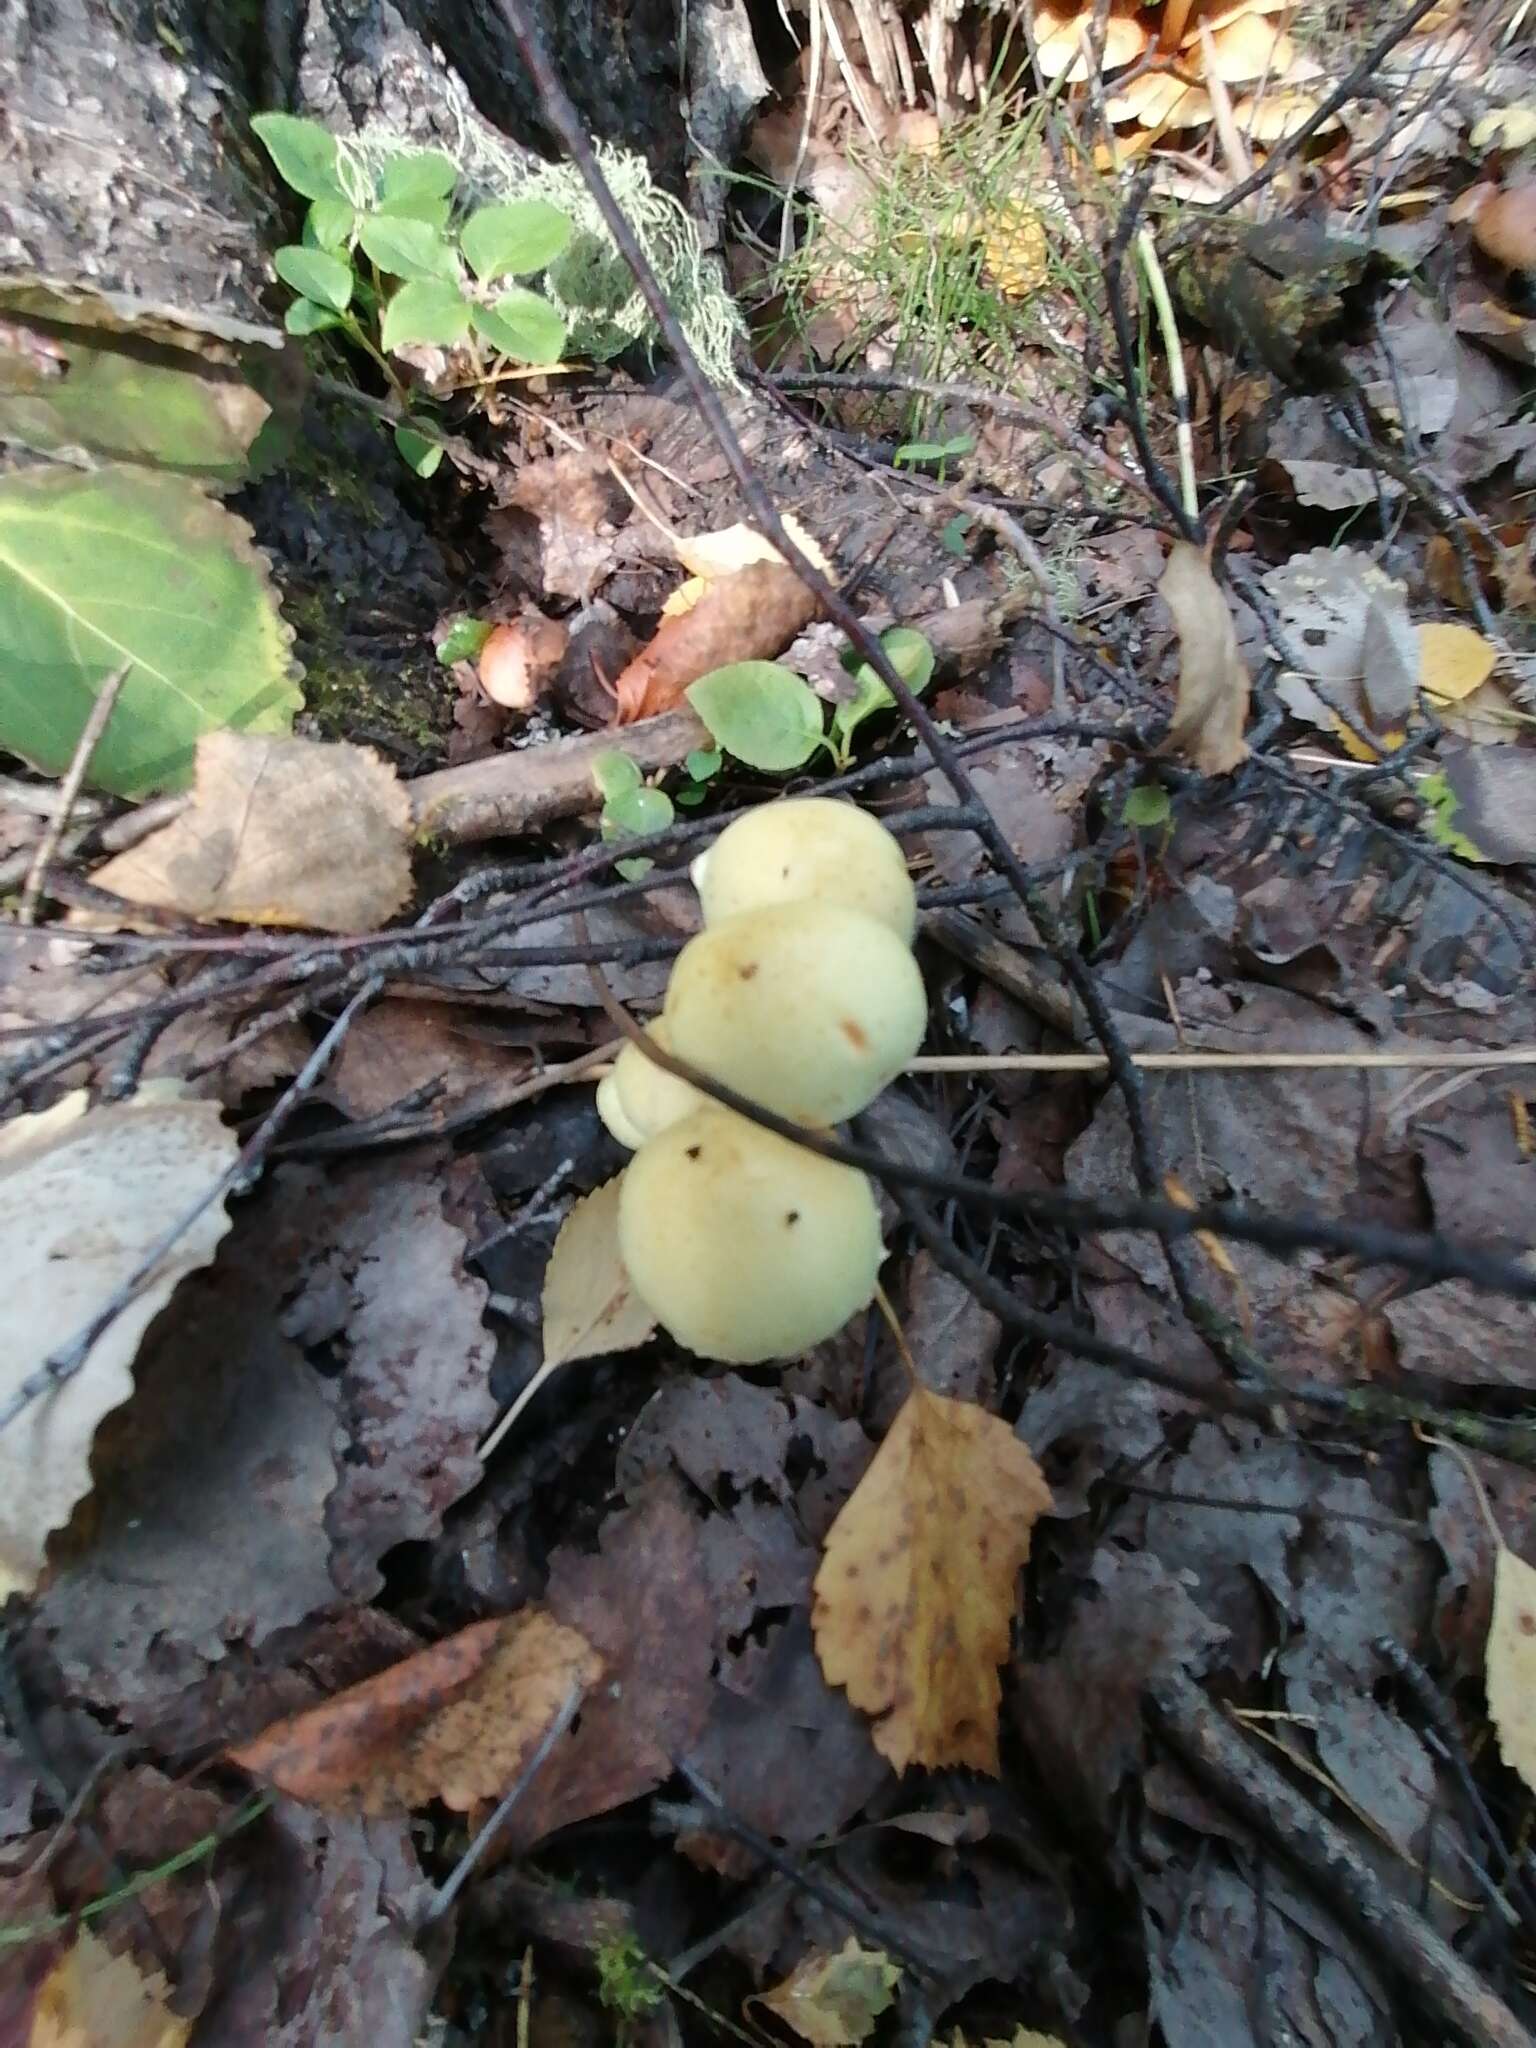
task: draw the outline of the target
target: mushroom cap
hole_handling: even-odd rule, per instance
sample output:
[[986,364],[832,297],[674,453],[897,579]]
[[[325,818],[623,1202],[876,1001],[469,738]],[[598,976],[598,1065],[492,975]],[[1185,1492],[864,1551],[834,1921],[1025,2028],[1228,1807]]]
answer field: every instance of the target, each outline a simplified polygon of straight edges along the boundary
[[1213,117],[1213,108],[1208,94],[1200,87],[1188,86],[1168,73],[1148,72],[1134,79],[1121,91],[1106,100],[1106,110],[1109,120],[1117,122],[1133,120],[1148,128],[1192,128],[1209,124]]
[[1238,17],[1210,36],[1211,54],[1203,62],[1203,70],[1227,83],[1246,83],[1265,78],[1278,81],[1286,76],[1297,54],[1294,44],[1269,19],[1249,12]]
[[[1320,101],[1307,92],[1286,90],[1244,98],[1233,109],[1236,124],[1256,142],[1273,142],[1288,138],[1306,123],[1318,109]],[[1330,117],[1316,132],[1321,135],[1333,132],[1341,125],[1336,117]]]
[[762,905],[802,900],[829,902],[862,912],[888,925],[904,943],[911,943],[916,918],[915,892],[899,842],[876,820],[853,804],[826,798],[804,798],[761,805],[733,821],[692,867],[707,924]]
[[[618,1053],[613,1070],[599,1087],[598,1110],[613,1135],[632,1149],[708,1103],[709,1097],[647,1057],[639,1045],[628,1041]],[[665,1051],[672,1050],[671,1039],[664,1018],[653,1019],[644,1032]],[[604,1113],[603,1092],[611,1084],[609,1102],[616,1111],[617,1121],[640,1135],[632,1140]]]
[[877,1202],[867,1176],[819,1156],[714,1105],[675,1123],[639,1151],[620,1181],[618,1232],[621,1256],[636,1293],[676,1341],[702,1356],[740,1365],[795,1356],[829,1337],[874,1298],[883,1251]]
[[[1048,80],[1064,75],[1068,84],[1082,83],[1089,75],[1094,17],[1092,5],[1079,13],[1065,14],[1044,6],[1035,7],[1035,29],[1041,73]],[[1112,13],[1105,22],[1101,69],[1107,72],[1131,63],[1146,50],[1151,39],[1148,30],[1134,14]]]
[[802,901],[746,911],[707,928],[684,947],[673,969],[663,1014],[678,1056],[766,1108],[806,1124],[833,1124],[862,1110],[896,1076],[920,1045],[926,1022],[926,993],[911,953],[887,925],[840,905]]
[[1249,15],[1265,15],[1284,11],[1292,4],[1292,0],[1230,0],[1230,4],[1218,8],[1213,12],[1200,14],[1184,35],[1181,42],[1181,48],[1189,49],[1200,44],[1202,27],[1215,34],[1240,18]]
[[1536,269],[1536,180],[1509,186],[1485,201],[1475,216],[1472,232],[1477,246],[1493,261],[1512,270]]
[[622,1145],[631,1151],[637,1151],[645,1141],[646,1134],[637,1127],[626,1114],[615,1083],[615,1072],[610,1072],[599,1082],[595,1097],[595,1105],[600,1119],[611,1135]]

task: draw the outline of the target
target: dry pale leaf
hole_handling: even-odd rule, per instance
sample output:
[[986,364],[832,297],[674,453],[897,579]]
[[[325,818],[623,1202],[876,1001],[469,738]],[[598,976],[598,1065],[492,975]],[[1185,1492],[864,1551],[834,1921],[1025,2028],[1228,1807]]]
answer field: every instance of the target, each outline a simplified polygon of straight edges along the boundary
[[655,1319],[634,1291],[619,1253],[617,1220],[621,1174],[576,1203],[557,1236],[546,1271],[543,1294],[544,1369],[586,1358],[632,1349],[648,1340],[656,1328]]
[[228,1753],[230,1760],[294,1798],[318,1806],[372,1814],[410,1810],[436,1800],[461,1813],[507,1790],[559,1713],[573,1684],[585,1692],[600,1678],[604,1663],[585,1637],[540,1608],[529,1607],[508,1618],[476,1623],[317,1706],[273,1724],[254,1740]]
[[[783,565],[784,557],[772,542],[745,522],[727,528],[691,537],[676,537],[675,546],[679,561],[691,572],[688,579],[669,595],[662,608],[663,620],[678,618],[693,610],[714,582],[743,568],[764,562]],[[792,514],[785,513],[781,519],[790,538],[828,579],[836,581],[836,574],[819,545]]]
[[1470,840],[1484,860],[1499,865],[1517,865],[1536,860],[1536,750],[1511,746],[1469,747],[1447,758],[1443,770],[1445,782],[1457,801],[1452,821],[1455,830]]
[[1033,1524],[1052,1505],[1049,1489],[1027,1446],[1002,1422],[980,1408],[915,1387],[829,1534],[814,1588],[813,1622],[818,1657],[827,1682],[845,1687],[852,1704],[875,1719],[872,1741],[896,1768],[968,1766],[998,1773],[999,1666],[1007,1655],[1019,1569],[1027,1558]]
[[1473,628],[1455,622],[1428,622],[1415,628],[1419,650],[1419,680],[1428,695],[1441,703],[1455,703],[1466,698],[1489,678],[1498,660],[1498,650]]
[[1485,1680],[1488,1708],[1504,1761],[1536,1792],[1536,1569],[1501,1544],[1495,1560],[1493,1601],[1487,1642]]
[[1378,733],[1402,727],[1417,703],[1420,666],[1420,646],[1410,622],[1405,601],[1397,592],[1388,593],[1373,592],[1366,610],[1362,649],[1362,693],[1370,727]]
[[1227,774],[1248,755],[1242,735],[1248,711],[1250,681],[1238,649],[1235,625],[1227,601],[1216,583],[1205,552],[1190,542],[1176,541],[1158,588],[1172,616],[1180,642],[1180,669],[1176,707],[1164,745],[1185,755],[1201,773]]
[[37,1993],[25,2048],[182,2048],[192,2028],[192,2019],[175,2017],[165,2005],[169,1987],[158,1973],[145,1973],[130,1956],[114,1954],[87,1926],[81,1926],[71,1947],[56,1961]]
[[[155,1243],[236,1159],[238,1147],[215,1102],[191,1099],[176,1083],[157,1081],[124,1103],[90,1108],[84,1091],[70,1095],[45,1113],[17,1118],[0,1131],[0,1268],[6,1276],[0,1311],[0,1403],[90,1323]],[[0,1435],[0,1588],[25,1590],[36,1584],[48,1535],[68,1522],[76,1503],[90,1491],[89,1456],[97,1425],[132,1394],[132,1364],[144,1332],[185,1275],[210,1261],[229,1224],[222,1201],[211,1203],[177,1240],[149,1283],[98,1339],[82,1368],[52,1392],[33,1401]]]
[[[692,577],[713,581],[759,562],[783,563],[783,556],[772,542],[745,522],[731,527],[675,540],[676,556]],[[791,512],[781,516],[787,535],[824,575],[832,577],[836,574],[821,547]]]
[[199,741],[192,804],[173,823],[96,871],[96,884],[131,900],[200,919],[354,932],[375,928],[401,909],[411,895],[411,816],[409,800],[393,769],[367,748],[299,739],[256,737],[221,731]]
[[616,678],[614,689],[621,723],[651,717],[682,705],[687,687],[716,668],[740,661],[776,658],[816,613],[816,599],[792,569],[778,562],[760,562],[710,581],[696,603],[683,615],[665,619],[653,638]]
[[812,1949],[784,1981],[748,2002],[764,2007],[816,2048],[854,2048],[873,2032],[878,2017],[892,2004],[903,1971],[881,1950],[865,1949],[850,1935],[838,1953]]

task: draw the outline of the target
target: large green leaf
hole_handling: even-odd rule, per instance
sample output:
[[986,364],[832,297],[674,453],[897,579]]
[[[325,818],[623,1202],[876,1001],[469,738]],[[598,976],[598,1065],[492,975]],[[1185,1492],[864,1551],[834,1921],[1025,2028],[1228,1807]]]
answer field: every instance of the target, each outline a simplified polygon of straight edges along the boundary
[[485,281],[504,276],[526,275],[544,269],[562,253],[573,235],[572,220],[546,201],[531,199],[481,207],[465,223],[460,236],[461,250],[478,278]]
[[780,772],[803,765],[823,741],[823,706],[804,680],[779,664],[751,659],[714,670],[688,687],[686,697],[720,747],[751,767],[767,772]]
[[518,362],[535,365],[559,362],[568,335],[565,321],[556,309],[534,292],[515,286],[490,306],[475,305],[471,315],[475,332],[492,347]]
[[359,238],[363,250],[380,271],[404,279],[458,279],[458,260],[438,230],[423,220],[370,213],[361,223]]
[[451,346],[463,341],[469,333],[470,309],[455,284],[430,280],[408,281],[395,293],[384,310],[380,337],[385,351],[415,343]]
[[91,762],[90,783],[128,797],[189,782],[197,736],[219,728],[286,733],[302,703],[290,652],[292,635],[279,614],[266,570],[246,524],[182,479],[111,467],[89,475],[51,468],[0,478],[0,744],[47,772],[63,773],[74,752],[95,695],[107,677],[128,662],[130,672]]
[[267,150],[283,180],[294,190],[310,199],[343,197],[338,171],[336,138],[317,122],[272,111],[256,116],[250,125]]
[[[40,348],[41,331],[19,322],[0,326],[0,437],[34,450],[83,463],[102,458],[181,472],[221,490],[244,480],[256,438],[273,418],[274,406],[236,367],[217,364],[196,353],[122,340],[99,329],[53,328]],[[271,385],[273,363],[254,365]]]

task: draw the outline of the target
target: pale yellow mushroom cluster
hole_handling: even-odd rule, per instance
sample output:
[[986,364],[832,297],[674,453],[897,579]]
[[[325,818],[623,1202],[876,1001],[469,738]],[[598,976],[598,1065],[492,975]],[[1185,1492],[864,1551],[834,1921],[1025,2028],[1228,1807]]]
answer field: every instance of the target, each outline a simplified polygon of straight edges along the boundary
[[[678,957],[660,1017],[647,1028],[655,1044],[758,1105],[808,1127],[825,1128],[865,1109],[919,1049],[926,1022],[926,995],[912,952],[916,900],[900,845],[880,824],[850,804],[815,798],[768,804],[733,822],[693,868],[705,925]],[[619,1249],[636,1293],[671,1336],[699,1355],[736,1364],[794,1357],[832,1334],[874,1298],[883,1253],[878,1207],[868,1176],[818,1155],[715,1103],[628,1044],[598,1089],[597,1108],[609,1131],[636,1154],[621,1179]]]

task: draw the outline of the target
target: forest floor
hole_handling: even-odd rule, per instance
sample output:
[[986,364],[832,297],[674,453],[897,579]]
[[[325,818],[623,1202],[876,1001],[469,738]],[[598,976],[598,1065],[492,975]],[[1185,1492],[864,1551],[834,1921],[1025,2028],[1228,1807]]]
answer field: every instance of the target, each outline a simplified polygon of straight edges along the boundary
[[[355,144],[302,117],[227,142],[270,193],[245,228],[280,276],[253,319],[217,319],[0,264],[0,1272],[0,2048],[736,2042],[1035,2048],[1343,2048],[1536,2039],[1536,34],[1524,11],[1422,0],[1396,20],[1163,1],[1142,10],[900,20],[822,1],[765,25],[727,159],[694,164],[691,218],[618,151],[515,170],[452,124]],[[595,1093],[702,924],[688,865],[730,820],[787,796],[843,795],[896,834],[915,885],[927,1035],[882,1093],[822,1143],[876,1184],[885,1249],[880,1298],[811,1349],[735,1365],[686,1350],[624,1269],[618,1215],[627,1160]],[[198,81],[198,52],[161,38],[154,77]],[[533,66],[547,140],[581,127]],[[745,1287],[770,1253],[747,1236],[729,1248]]]

